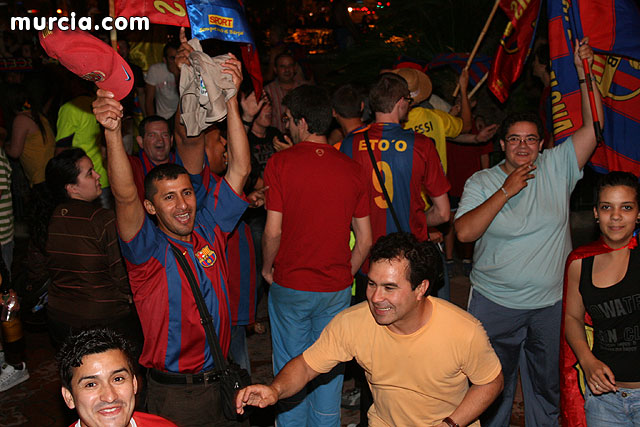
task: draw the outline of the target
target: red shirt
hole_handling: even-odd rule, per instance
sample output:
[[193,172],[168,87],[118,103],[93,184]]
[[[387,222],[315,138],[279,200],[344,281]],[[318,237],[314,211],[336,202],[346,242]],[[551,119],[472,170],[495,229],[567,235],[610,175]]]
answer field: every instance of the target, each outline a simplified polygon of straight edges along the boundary
[[489,142],[477,145],[458,144],[447,141],[447,158],[452,159],[449,163],[449,167],[447,177],[452,185],[449,194],[456,197],[461,197],[467,179],[476,172],[482,169],[481,162],[481,155],[493,152],[493,144]]
[[334,292],[347,288],[352,282],[349,241],[351,219],[369,216],[369,193],[359,165],[329,145],[310,142],[302,142],[286,150],[276,153],[268,161],[264,175],[265,185],[269,186],[266,196],[266,206],[268,210],[282,212],[282,233],[279,250],[274,263],[274,279],[277,284],[292,289],[316,292]]
[[[161,417],[156,415],[140,412],[134,412],[132,417],[132,421],[134,421],[130,424],[139,427],[177,427],[177,425],[172,422]],[[80,426],[80,420],[68,427],[73,427]]]

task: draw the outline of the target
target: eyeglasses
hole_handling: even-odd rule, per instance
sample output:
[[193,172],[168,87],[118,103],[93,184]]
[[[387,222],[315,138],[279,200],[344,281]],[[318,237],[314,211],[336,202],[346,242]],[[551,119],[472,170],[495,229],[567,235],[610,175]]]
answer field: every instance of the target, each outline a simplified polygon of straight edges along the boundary
[[414,102],[413,98],[406,96],[404,97],[402,98],[405,99],[408,103],[410,105]]
[[540,138],[539,137],[528,135],[530,136],[524,136],[512,135],[506,138],[506,142],[511,145],[518,145],[522,142],[526,143],[528,145],[533,145],[537,144],[540,140]]

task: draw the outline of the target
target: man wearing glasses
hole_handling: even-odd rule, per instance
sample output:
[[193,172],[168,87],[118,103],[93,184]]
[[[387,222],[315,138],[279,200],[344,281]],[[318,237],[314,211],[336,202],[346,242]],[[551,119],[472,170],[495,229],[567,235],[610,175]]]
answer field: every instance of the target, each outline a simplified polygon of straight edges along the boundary
[[[503,393],[485,413],[481,420],[483,426],[504,426],[509,424],[519,367],[525,403],[525,425],[558,426],[559,406],[559,352],[563,267],[571,246],[569,230],[569,197],[596,145],[593,122],[588,100],[587,87],[582,66],[582,57],[592,63],[593,53],[584,39],[574,54],[574,60],[580,81],[583,125],[562,144],[539,154],[544,144],[542,123],[536,114],[514,114],[504,119],[500,132],[500,143],[507,159],[494,167],[477,172],[466,183],[456,216],[455,229],[461,242],[476,242],[473,267],[470,277],[473,286],[468,311],[481,321],[502,364],[505,384]],[[599,92],[594,83],[593,87],[600,119],[602,115]]]
[[[386,234],[398,231],[411,232],[421,241],[429,240],[427,228],[449,221],[450,207],[447,195],[450,185],[445,175],[432,139],[410,130],[403,129],[401,123],[406,120],[412,101],[407,82],[402,76],[392,73],[382,73],[370,89],[369,96],[370,107],[375,115],[375,122],[368,126],[354,131],[343,140],[340,150],[361,164],[368,184],[371,190],[370,206],[373,241]],[[380,183],[374,171],[368,150],[365,133],[368,137],[372,151],[384,182]],[[398,230],[383,192],[382,184],[385,187],[398,218],[402,230]],[[430,198],[433,206],[424,214],[425,204],[420,193],[423,189]]]

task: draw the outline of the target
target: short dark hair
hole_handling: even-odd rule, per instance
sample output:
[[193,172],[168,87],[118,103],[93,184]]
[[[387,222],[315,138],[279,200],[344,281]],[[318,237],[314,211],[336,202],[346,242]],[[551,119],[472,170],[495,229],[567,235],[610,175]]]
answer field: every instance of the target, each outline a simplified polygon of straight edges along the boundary
[[145,177],[144,181],[145,199],[151,201],[157,192],[157,188],[155,184],[157,181],[167,179],[172,180],[176,179],[181,175],[189,175],[188,171],[183,166],[172,163],[166,163],[157,166],[150,170],[148,174]]
[[73,369],[82,365],[82,360],[85,356],[89,355],[102,353],[111,350],[120,350],[124,354],[132,374],[135,374],[131,343],[122,335],[108,328],[94,328],[79,332],[68,337],[61,347],[56,356],[61,381],[64,388],[71,390],[71,383],[73,376]]
[[290,91],[283,99],[282,104],[290,110],[292,116],[296,122],[303,118],[307,121],[308,131],[313,134],[322,135],[327,133],[332,121],[332,115],[330,98],[325,90],[317,86],[307,85],[302,85]]
[[346,118],[361,118],[363,111],[362,105],[365,100],[365,96],[364,91],[351,84],[345,84],[336,89],[332,96],[331,103],[332,101],[332,107],[339,116]]
[[542,122],[540,118],[537,114],[533,113],[511,113],[502,121],[499,132],[499,138],[504,141],[511,126],[518,122],[529,122],[535,124],[537,128],[538,135],[540,138],[544,138],[544,128]]
[[180,47],[178,43],[174,41],[172,41],[167,43],[166,43],[164,47],[163,48],[163,58],[167,58],[168,56],[168,50],[170,49],[174,49],[177,51],[179,48]]
[[86,152],[80,148],[72,148],[63,151],[54,157],[50,159],[45,168],[45,179],[47,187],[51,193],[56,204],[57,204],[69,199],[69,196],[66,189],[66,185],[71,184],[76,184],[78,176],[80,173],[77,163],[80,159],[87,156]]
[[612,171],[599,177],[595,190],[595,199],[597,204],[600,200],[600,194],[605,187],[624,186],[632,188],[635,192],[636,202],[640,204],[640,199],[638,177],[631,173],[620,171]]
[[372,247],[370,254],[370,264],[382,260],[407,259],[409,266],[407,274],[407,278],[414,290],[425,280],[429,280],[429,286],[425,294],[428,295],[432,289],[437,289],[441,284],[444,278],[443,271],[442,259],[434,243],[428,241],[420,242],[413,234],[404,232],[398,232],[380,237]]
[[410,92],[406,81],[403,77],[396,74],[387,72],[388,73],[382,73],[371,87],[369,93],[369,102],[372,112],[390,113],[398,101],[405,96],[409,96]]
[[144,137],[146,130],[146,125],[150,123],[157,122],[163,122],[167,124],[168,129],[170,129],[169,123],[167,120],[160,116],[156,115],[150,115],[152,116],[148,116],[141,121],[138,126],[138,130],[139,136]]
[[295,63],[295,59],[294,57],[290,52],[286,51],[285,51],[280,53],[275,57],[274,62],[274,66],[278,67],[277,66],[279,60],[284,57],[288,57],[292,59]]

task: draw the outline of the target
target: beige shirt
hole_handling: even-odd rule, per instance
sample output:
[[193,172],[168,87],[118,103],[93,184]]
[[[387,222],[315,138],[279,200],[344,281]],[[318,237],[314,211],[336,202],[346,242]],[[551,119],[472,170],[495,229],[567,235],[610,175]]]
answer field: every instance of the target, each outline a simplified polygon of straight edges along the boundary
[[501,373],[501,365],[480,322],[471,315],[450,303],[434,297],[428,297],[433,305],[432,317],[420,330],[408,335],[399,335],[376,323],[366,302],[347,309],[336,316],[323,331],[318,341],[303,353],[304,359],[313,370],[324,373],[340,362],[355,359],[364,368],[366,377],[373,394],[374,402],[368,413],[370,426],[428,426],[437,425],[457,408],[469,388],[468,381],[478,385],[488,384]]

